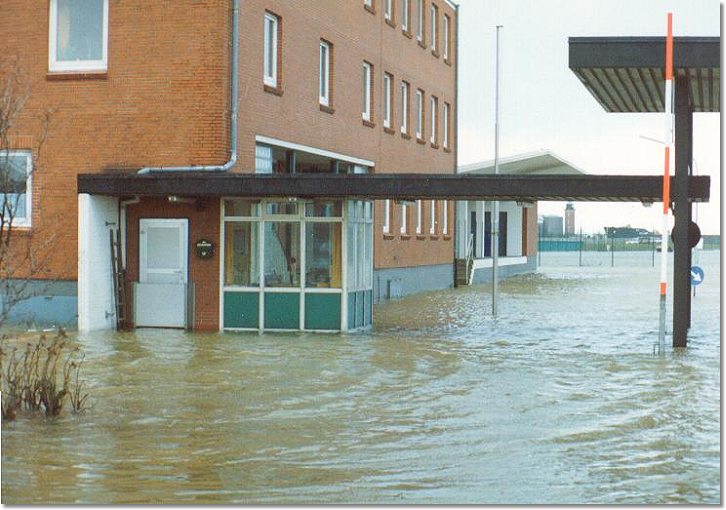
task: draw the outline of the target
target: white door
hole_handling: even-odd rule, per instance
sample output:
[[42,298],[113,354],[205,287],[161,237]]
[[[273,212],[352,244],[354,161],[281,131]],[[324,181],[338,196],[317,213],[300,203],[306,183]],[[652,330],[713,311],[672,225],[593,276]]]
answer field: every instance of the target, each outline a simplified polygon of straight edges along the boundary
[[135,287],[134,299],[135,303],[135,322],[137,327],[157,327],[186,328],[188,255],[188,219],[141,219],[140,224],[139,253],[139,282]]

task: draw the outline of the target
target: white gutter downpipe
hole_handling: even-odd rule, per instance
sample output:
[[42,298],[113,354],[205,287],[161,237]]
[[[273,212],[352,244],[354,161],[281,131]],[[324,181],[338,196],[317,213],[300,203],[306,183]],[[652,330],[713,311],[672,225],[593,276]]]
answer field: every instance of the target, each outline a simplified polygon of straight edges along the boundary
[[146,174],[154,172],[224,172],[228,171],[236,165],[238,157],[238,107],[239,87],[238,83],[239,67],[239,4],[241,0],[232,0],[233,4],[232,25],[232,37],[233,41],[232,48],[231,77],[231,102],[230,125],[230,159],[223,165],[190,166],[178,167],[146,167],[139,170],[137,174]]

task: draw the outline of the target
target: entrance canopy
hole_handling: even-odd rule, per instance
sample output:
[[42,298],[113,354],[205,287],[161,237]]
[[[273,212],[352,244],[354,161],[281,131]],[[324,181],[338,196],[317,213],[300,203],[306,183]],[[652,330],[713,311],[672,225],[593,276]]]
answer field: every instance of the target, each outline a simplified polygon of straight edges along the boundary
[[[569,66],[602,107],[608,112],[663,112],[665,47],[665,37],[570,37],[569,42]],[[720,112],[720,37],[674,37],[674,78],[688,80],[689,100],[693,112]]]
[[[396,199],[410,200],[423,199],[529,201],[600,201],[653,203],[662,200],[662,176],[604,175],[485,175],[367,174],[356,175],[326,174],[264,174],[208,172],[161,172],[145,174],[82,174],[78,176],[78,193],[121,197],[126,196],[153,197],[272,197]],[[710,176],[689,176],[688,201],[705,202],[709,199]]]

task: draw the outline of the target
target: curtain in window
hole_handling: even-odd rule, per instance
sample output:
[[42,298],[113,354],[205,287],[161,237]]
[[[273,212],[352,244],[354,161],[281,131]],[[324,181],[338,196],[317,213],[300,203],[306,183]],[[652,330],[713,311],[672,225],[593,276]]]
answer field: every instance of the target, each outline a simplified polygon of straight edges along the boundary
[[101,60],[103,56],[103,6],[104,0],[57,0],[58,11],[57,22],[57,60],[62,61],[91,60]]

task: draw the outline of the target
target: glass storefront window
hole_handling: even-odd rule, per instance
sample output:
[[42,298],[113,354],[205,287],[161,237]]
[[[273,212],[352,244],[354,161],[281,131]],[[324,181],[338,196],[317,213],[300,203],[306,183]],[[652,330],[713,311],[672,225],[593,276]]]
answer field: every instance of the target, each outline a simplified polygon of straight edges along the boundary
[[342,216],[342,203],[339,201],[327,202],[321,201],[317,201],[312,203],[307,203],[305,206],[305,213],[306,217],[329,217],[333,218]]
[[224,205],[225,217],[255,217],[259,216],[259,201],[241,200],[225,200]]
[[264,228],[264,275],[266,287],[300,287],[300,222],[267,222]]
[[285,173],[289,173],[289,151],[282,148],[258,144],[256,147],[256,173],[261,174],[270,174],[274,173],[278,174]]
[[342,253],[341,240],[341,223],[308,223],[306,227],[306,288],[342,288],[341,271],[341,257]]
[[225,270],[224,281],[226,286],[259,286],[259,267],[258,262],[259,256],[259,225],[255,222],[231,222],[225,224]]

